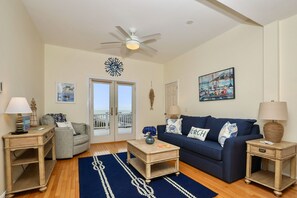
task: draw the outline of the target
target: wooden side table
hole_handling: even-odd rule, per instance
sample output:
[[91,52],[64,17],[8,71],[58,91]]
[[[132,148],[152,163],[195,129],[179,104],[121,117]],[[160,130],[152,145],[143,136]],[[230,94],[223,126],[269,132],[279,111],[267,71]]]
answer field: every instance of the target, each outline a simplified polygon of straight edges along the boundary
[[[41,126],[34,128],[30,129],[28,133],[19,135],[13,135],[10,133],[3,136],[4,142],[5,155],[6,173],[6,197],[13,197],[15,193],[23,191],[37,188],[41,191],[47,190],[47,184],[56,162],[55,141],[55,135],[54,126]],[[12,174],[14,166],[21,166],[26,167],[24,171],[20,177],[13,183],[13,174]],[[45,157],[50,151],[52,154],[52,160],[46,160]],[[13,155],[15,151],[23,152],[20,156],[15,156],[13,159]]]
[[[274,189],[275,196],[281,196],[283,190],[292,185],[296,183],[296,157],[297,143],[283,141],[280,143],[275,143],[272,145],[265,144],[260,142],[265,140],[263,139],[257,139],[255,140],[246,141],[247,145],[247,154],[246,177],[245,182],[249,184],[252,181],[265,186]],[[262,170],[254,173],[251,173],[252,156],[257,156],[262,158]],[[282,165],[285,160],[290,160],[290,177],[286,176],[282,174]],[[276,171],[272,172],[268,170],[268,160],[275,162],[275,170]]]

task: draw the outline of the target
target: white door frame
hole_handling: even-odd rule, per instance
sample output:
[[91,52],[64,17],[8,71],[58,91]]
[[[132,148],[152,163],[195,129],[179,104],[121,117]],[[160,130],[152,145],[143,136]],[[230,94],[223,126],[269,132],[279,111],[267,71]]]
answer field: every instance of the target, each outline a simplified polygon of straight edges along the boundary
[[[131,139],[135,139],[136,133],[136,84],[132,82],[117,81],[100,79],[96,78],[90,78],[89,81],[89,121],[91,137],[91,143],[95,143],[110,142],[127,140]],[[110,98],[109,117],[110,125],[109,129],[110,131],[108,135],[100,136],[95,136],[94,133],[94,125],[93,127],[94,119],[94,103],[93,98],[94,100],[94,96],[93,89],[94,91],[93,83],[97,83],[95,82],[102,83],[106,83],[110,85],[110,95],[109,93]],[[117,89],[118,85],[126,85],[124,84],[133,86],[132,87],[132,129],[132,133],[126,134],[119,134],[118,131],[118,117],[118,91]]]
[[170,106],[174,105],[178,105],[178,81],[173,81],[175,82],[172,82],[165,84],[165,114],[164,114],[167,118],[167,114]]

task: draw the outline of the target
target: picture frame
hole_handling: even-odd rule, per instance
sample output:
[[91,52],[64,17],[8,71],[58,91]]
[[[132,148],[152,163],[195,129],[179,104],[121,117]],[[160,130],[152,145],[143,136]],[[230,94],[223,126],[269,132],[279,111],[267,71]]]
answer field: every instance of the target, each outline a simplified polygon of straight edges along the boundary
[[213,101],[222,100],[235,99],[235,74],[234,67],[231,67],[226,69],[211,73],[201,76],[198,77],[199,91],[199,101],[203,102],[204,101]]
[[59,103],[75,103],[75,101],[76,95],[75,97],[76,85],[74,83],[64,82],[57,82],[56,85],[56,102]]

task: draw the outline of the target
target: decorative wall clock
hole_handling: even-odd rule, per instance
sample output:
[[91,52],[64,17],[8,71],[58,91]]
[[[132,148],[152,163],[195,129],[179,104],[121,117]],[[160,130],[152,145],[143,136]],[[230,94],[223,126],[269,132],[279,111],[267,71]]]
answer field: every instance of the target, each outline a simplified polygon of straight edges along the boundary
[[111,57],[107,59],[104,64],[105,64],[105,70],[109,75],[114,76],[121,76],[121,72],[122,73],[124,69],[123,67],[123,63],[117,58],[115,58]]

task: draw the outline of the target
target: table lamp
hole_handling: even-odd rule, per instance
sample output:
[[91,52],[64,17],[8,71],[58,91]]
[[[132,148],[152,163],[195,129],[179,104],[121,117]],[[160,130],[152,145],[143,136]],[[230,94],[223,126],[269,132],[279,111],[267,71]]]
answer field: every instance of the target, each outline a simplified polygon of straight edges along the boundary
[[287,107],[287,103],[285,102],[275,102],[273,101],[269,102],[264,102],[260,103],[259,110],[259,119],[266,120],[271,120],[265,124],[263,128],[265,140],[277,143],[281,142],[282,137],[284,132],[284,130],[283,126],[279,123],[277,121],[283,120],[287,120],[288,116]]
[[178,117],[179,114],[180,116],[180,110],[179,106],[175,105],[171,106],[170,107],[168,113],[169,114],[171,119],[177,119]]
[[16,125],[16,131],[12,134],[20,134],[27,133],[27,131],[24,131],[23,128],[23,119],[22,114],[27,114],[32,113],[32,111],[25,97],[12,97],[9,103],[5,112],[7,114],[17,114]]

